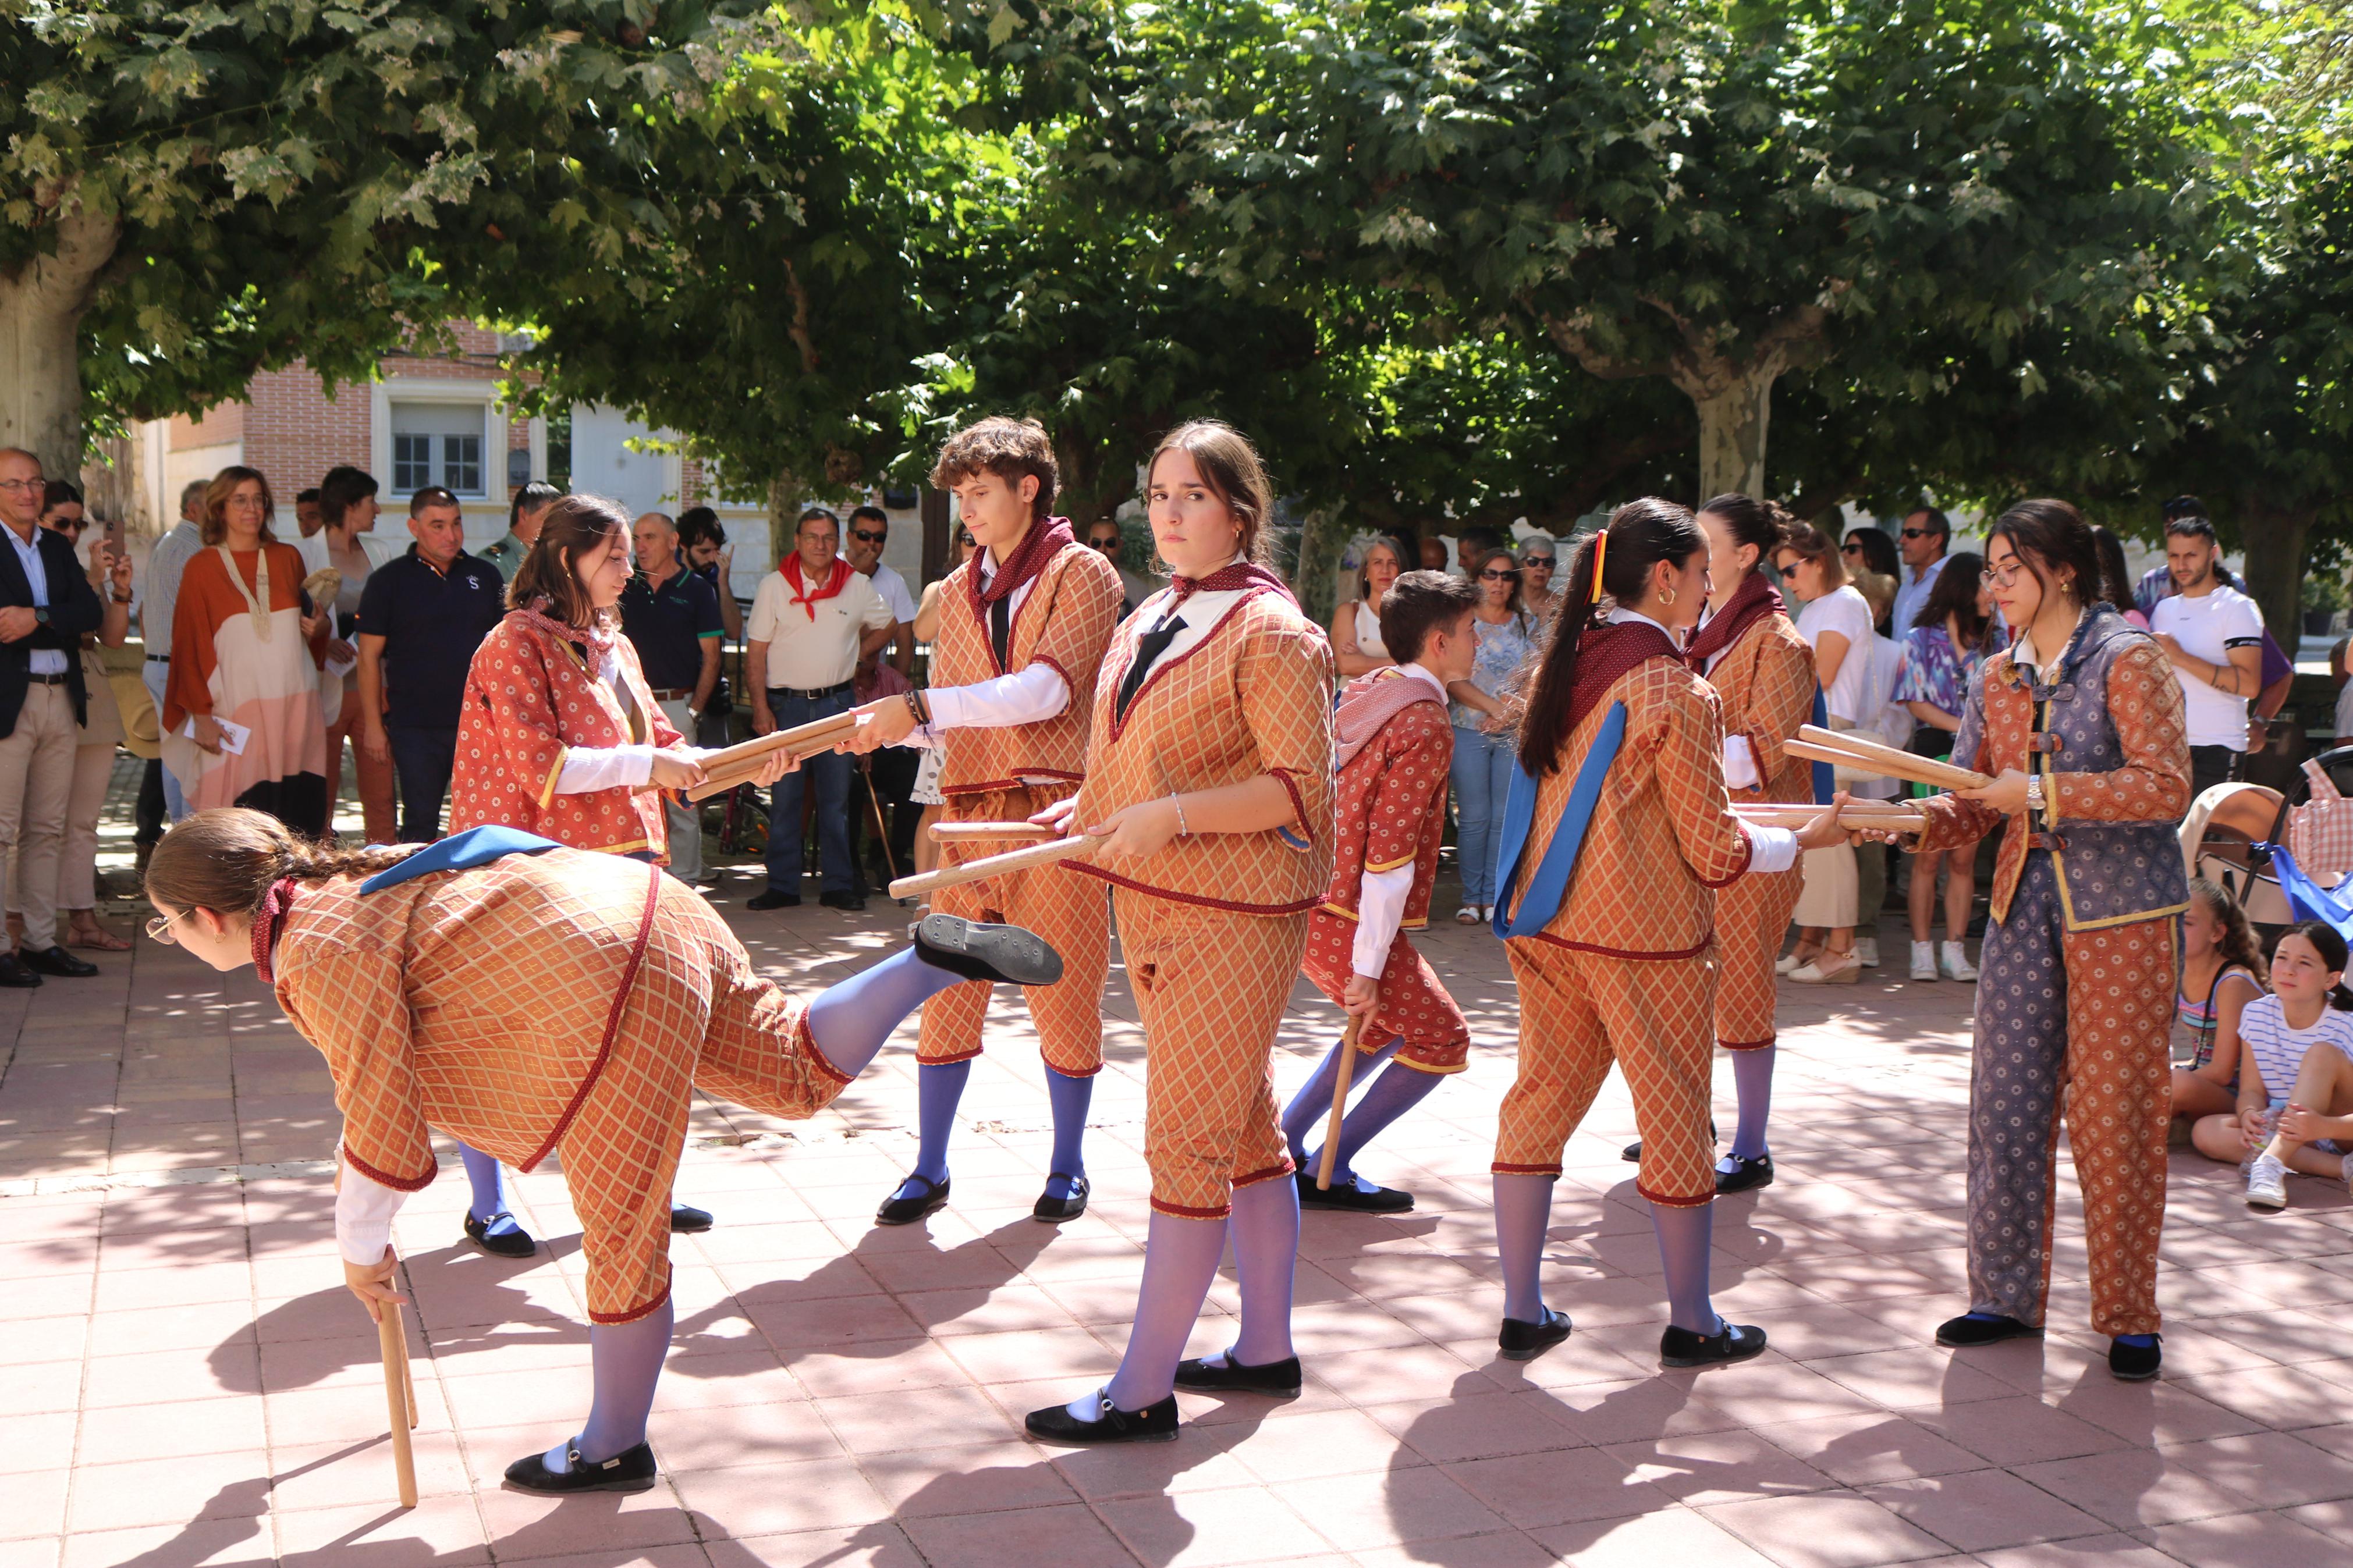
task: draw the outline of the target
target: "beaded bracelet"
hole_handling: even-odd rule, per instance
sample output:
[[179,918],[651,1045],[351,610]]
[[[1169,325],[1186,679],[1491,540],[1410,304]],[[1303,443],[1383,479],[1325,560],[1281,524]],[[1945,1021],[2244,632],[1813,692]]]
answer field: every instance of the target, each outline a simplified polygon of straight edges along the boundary
[[1170,800],[1177,814],[1179,825],[1179,837],[1189,837],[1189,830],[1183,809],[1180,796],[1172,791]]

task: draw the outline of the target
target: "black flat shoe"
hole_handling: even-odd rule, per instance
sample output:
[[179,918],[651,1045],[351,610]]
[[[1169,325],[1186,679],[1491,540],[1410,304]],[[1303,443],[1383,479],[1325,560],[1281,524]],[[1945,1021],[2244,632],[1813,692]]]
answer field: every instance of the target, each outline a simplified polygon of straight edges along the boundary
[[478,1221],[470,1214],[464,1217],[464,1231],[467,1237],[492,1256],[510,1258],[525,1258],[534,1255],[536,1248],[534,1239],[518,1226],[512,1230],[494,1235],[489,1233],[489,1225],[502,1216],[512,1219],[501,1210],[500,1215],[494,1215],[491,1221]]
[[26,967],[16,955],[12,952],[0,954],[0,988],[37,988],[43,984],[41,976]]
[[2120,1340],[2112,1341],[2108,1360],[2112,1374],[2120,1381],[2136,1382],[2153,1380],[2159,1374],[2162,1361],[2161,1336],[2153,1336],[2153,1342],[2147,1346],[2127,1345]]
[[1662,1366],[1670,1368],[1693,1368],[1744,1361],[1762,1353],[1767,1342],[1764,1329],[1754,1325],[1738,1325],[1721,1319],[1722,1328],[1715,1335],[1703,1335],[1670,1325],[1662,1333],[1660,1356]]
[[747,910],[763,912],[780,909],[799,907],[802,901],[801,895],[797,892],[781,891],[773,888],[748,900],[745,906]]
[[1345,1182],[1335,1178],[1329,1190],[1318,1190],[1314,1172],[1303,1168],[1295,1173],[1301,1208],[1373,1214],[1396,1214],[1412,1211],[1416,1200],[1405,1191],[1376,1186],[1367,1192],[1352,1181]]
[[543,1454],[533,1454],[509,1466],[503,1476],[508,1486],[530,1492],[556,1495],[583,1492],[642,1492],[654,1487],[658,1469],[649,1444],[643,1442],[597,1465],[585,1464],[575,1446],[568,1449],[568,1468],[560,1472],[548,1469]]
[[1090,1184],[1084,1176],[1071,1178],[1069,1195],[1060,1198],[1042,1193],[1033,1206],[1032,1218],[1044,1223],[1058,1224],[1080,1217],[1086,1210],[1091,1191]]
[[1946,1321],[1936,1328],[1935,1338],[1936,1344],[1952,1348],[1976,1348],[2021,1337],[2042,1337],[2044,1330],[2006,1316],[1981,1318],[1964,1315]]
[[19,962],[26,967],[42,975],[76,978],[95,976],[100,972],[98,965],[78,958],[62,946],[54,945],[44,950],[19,952]]
[[1719,1162],[1715,1175],[1716,1194],[1723,1195],[1758,1189],[1772,1184],[1776,1172],[1768,1152],[1752,1159],[1731,1155],[1735,1168],[1726,1172]]
[[1024,1421],[1028,1435],[1041,1441],[1071,1446],[1103,1445],[1126,1442],[1171,1441],[1177,1436],[1177,1406],[1173,1394],[1141,1410],[1133,1412],[1116,1410],[1107,1395],[1098,1395],[1100,1416],[1094,1421],[1081,1421],[1071,1416],[1065,1405],[1054,1405],[1029,1413]]
[[709,1231],[714,1224],[714,1216],[708,1211],[673,1202],[670,1209],[670,1228],[675,1234],[698,1234]]
[[923,1176],[911,1174],[906,1181],[923,1183],[925,1190],[923,1196],[900,1196],[896,1192],[881,1205],[876,1214],[876,1223],[882,1225],[896,1226],[911,1224],[920,1220],[945,1205],[950,1194],[950,1180],[944,1179],[934,1184]]
[[1566,1313],[1545,1308],[1543,1321],[1534,1323],[1507,1317],[1502,1320],[1499,1336],[1499,1352],[1504,1359],[1518,1362],[1531,1361],[1570,1336],[1573,1322]]
[[1196,1358],[1180,1361],[1175,1377],[1175,1387],[1190,1391],[1210,1393],[1250,1393],[1285,1398],[1298,1396],[1303,1383],[1300,1359],[1295,1355],[1275,1363],[1250,1365],[1240,1363],[1228,1355],[1216,1358]]
[[949,915],[932,914],[914,924],[913,942],[924,962],[970,978],[1027,986],[1051,984],[1060,980],[1064,969],[1060,954],[1039,935],[1018,926],[981,923]]

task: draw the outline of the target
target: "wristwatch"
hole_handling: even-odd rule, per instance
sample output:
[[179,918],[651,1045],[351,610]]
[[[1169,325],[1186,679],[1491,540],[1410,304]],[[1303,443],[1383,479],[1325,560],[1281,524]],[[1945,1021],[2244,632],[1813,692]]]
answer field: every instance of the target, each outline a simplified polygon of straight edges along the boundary
[[2030,817],[2041,815],[2046,807],[2041,773],[2029,773],[2026,797],[2027,808]]
[[46,606],[35,606],[37,626],[47,626],[50,624],[50,612]]

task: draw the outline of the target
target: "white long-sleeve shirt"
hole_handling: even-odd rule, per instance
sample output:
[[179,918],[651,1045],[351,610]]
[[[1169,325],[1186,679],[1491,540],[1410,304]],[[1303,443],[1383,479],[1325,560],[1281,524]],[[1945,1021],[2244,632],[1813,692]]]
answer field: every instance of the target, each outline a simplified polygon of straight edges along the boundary
[[408,1194],[397,1189],[385,1186],[364,1175],[352,1161],[339,1157],[340,1169],[335,1196],[334,1221],[338,1247],[344,1260],[360,1267],[379,1263],[390,1243],[391,1224]]
[[[914,747],[938,746],[946,731],[964,728],[998,728],[1038,722],[1058,716],[1068,708],[1072,694],[1060,672],[1049,664],[1033,663],[1015,672],[966,685],[931,689],[924,697],[932,715],[931,722],[915,730],[904,743]],[[1034,577],[1013,591],[1008,600],[1008,616],[1017,616],[1037,584]],[[992,551],[982,551],[976,561],[984,589],[1000,569]]]

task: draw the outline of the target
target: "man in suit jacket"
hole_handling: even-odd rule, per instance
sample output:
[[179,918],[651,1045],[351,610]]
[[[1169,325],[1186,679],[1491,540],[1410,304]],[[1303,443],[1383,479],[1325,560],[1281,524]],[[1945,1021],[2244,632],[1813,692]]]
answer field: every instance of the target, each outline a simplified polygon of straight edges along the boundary
[[38,525],[46,482],[38,458],[19,447],[0,448],[0,522],[11,548],[0,552],[0,854],[13,850],[24,919],[21,948],[0,957],[0,987],[38,986],[44,974],[82,978],[99,971],[57,943],[55,902],[60,847],[87,698],[79,654],[80,635],[99,629],[104,611],[69,541]]

